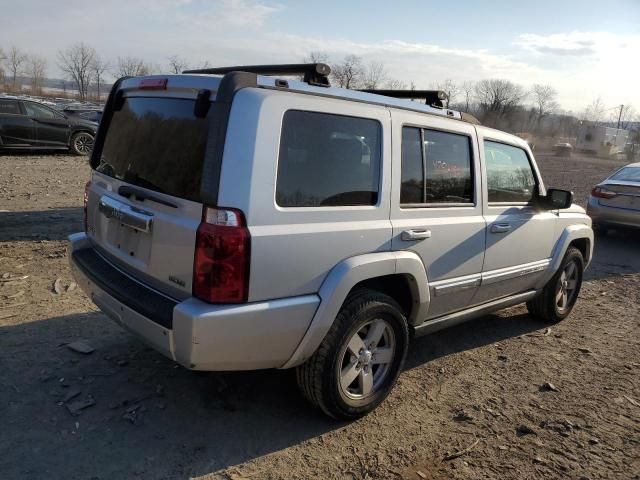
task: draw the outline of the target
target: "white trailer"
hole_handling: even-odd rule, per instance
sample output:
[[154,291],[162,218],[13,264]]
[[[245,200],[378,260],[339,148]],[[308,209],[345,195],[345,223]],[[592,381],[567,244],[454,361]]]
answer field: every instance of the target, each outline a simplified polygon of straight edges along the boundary
[[626,130],[584,123],[579,128],[577,136],[576,147],[577,150],[596,154],[602,156],[610,156],[623,152],[629,137],[629,132]]

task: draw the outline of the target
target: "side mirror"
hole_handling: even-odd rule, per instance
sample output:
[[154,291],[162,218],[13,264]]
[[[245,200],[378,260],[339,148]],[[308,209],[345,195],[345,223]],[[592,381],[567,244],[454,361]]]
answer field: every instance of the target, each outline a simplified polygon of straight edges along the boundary
[[565,190],[551,188],[547,190],[547,193],[545,197],[539,197],[539,205],[543,208],[548,210],[563,209],[569,208],[573,202],[573,192]]

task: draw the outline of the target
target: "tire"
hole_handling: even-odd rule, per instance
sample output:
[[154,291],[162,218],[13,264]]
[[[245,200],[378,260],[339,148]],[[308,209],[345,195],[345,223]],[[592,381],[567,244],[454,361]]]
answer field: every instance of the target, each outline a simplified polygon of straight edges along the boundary
[[[303,397],[334,419],[351,420],[358,418],[372,411],[385,399],[395,384],[405,362],[409,340],[407,320],[398,304],[390,296],[371,290],[360,290],[349,295],[321,344],[311,358],[296,369],[297,382]],[[378,338],[377,347],[372,348],[368,344]]]
[[74,134],[71,138],[70,147],[71,151],[77,155],[90,155],[92,150],[94,141],[94,137],[90,134],[86,132],[79,132]]
[[571,313],[580,292],[584,268],[584,259],[580,250],[574,247],[569,247],[557,272],[545,286],[540,295],[527,303],[528,312],[546,323],[557,323],[564,319]]

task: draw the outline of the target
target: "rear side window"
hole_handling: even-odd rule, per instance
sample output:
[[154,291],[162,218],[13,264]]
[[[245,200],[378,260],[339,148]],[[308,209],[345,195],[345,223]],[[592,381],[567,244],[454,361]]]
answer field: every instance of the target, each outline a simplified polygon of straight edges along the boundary
[[419,206],[423,204],[462,204],[473,203],[473,186],[472,161],[469,136],[446,132],[410,127],[403,127],[400,204],[407,206]]
[[126,98],[121,110],[114,112],[100,157],[100,161],[95,170],[128,183],[173,196],[200,202],[200,188],[205,149],[208,130],[208,119],[194,117],[194,100],[169,98]]
[[526,153],[523,149],[509,145],[485,140],[484,145],[487,177],[488,201],[500,203],[511,202],[519,203],[532,201],[536,187],[535,177]]
[[620,170],[610,177],[611,180],[624,181],[636,182],[640,182],[640,167],[625,167]]
[[14,101],[0,100],[0,114],[19,114],[21,113],[19,107],[18,102]]
[[375,205],[378,201],[381,153],[381,125],[375,120],[321,113],[291,110],[286,112],[283,119],[277,175],[276,202],[281,207],[310,207]]
[[46,107],[30,102],[23,102],[27,115],[34,118],[46,119],[50,119],[61,118],[62,116],[61,114],[57,113],[50,109]]

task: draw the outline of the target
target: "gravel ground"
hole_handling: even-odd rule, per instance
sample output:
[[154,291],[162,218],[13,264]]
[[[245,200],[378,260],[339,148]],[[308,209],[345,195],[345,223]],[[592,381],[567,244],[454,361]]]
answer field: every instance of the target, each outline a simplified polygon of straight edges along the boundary
[[[291,371],[276,371],[201,375],[185,370],[151,350],[103,316],[74,284],[67,268],[65,235],[82,229],[82,190],[89,171],[84,158],[62,155],[0,155],[0,366],[0,477],[4,479],[109,479],[132,478],[177,479],[349,478],[360,479],[527,479],[531,478],[640,479],[640,313],[640,234],[617,232],[597,242],[595,258],[573,315],[563,323],[546,329],[519,306],[413,342],[406,369],[388,400],[370,416],[351,423],[334,423],[308,407],[298,395]],[[574,189],[578,203],[584,203],[591,187],[624,162],[589,158],[537,156],[547,185]],[[88,355],[72,351],[65,345],[80,339],[88,341],[96,350]]]

